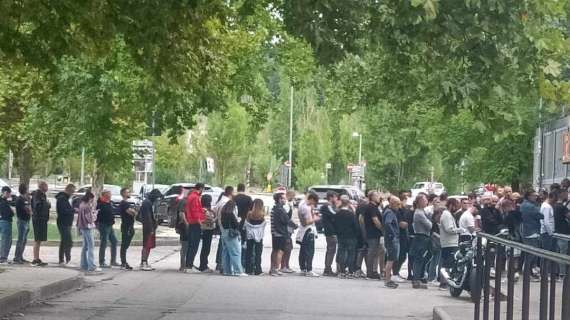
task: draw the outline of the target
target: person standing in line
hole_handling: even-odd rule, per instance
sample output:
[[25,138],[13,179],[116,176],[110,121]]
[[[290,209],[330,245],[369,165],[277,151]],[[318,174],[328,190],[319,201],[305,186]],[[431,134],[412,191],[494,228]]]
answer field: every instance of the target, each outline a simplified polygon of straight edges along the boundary
[[16,203],[17,227],[18,233],[18,239],[16,244],[14,260],[12,261],[16,264],[22,264],[29,262],[23,258],[23,254],[26,246],[29,229],[29,224],[31,217],[31,211],[30,196],[27,185],[22,183],[19,187],[20,196],[17,198]]
[[381,222],[382,216],[379,206],[380,204],[380,194],[376,191],[371,191],[369,194],[369,200],[368,205],[364,214],[364,222],[368,254],[366,260],[367,274],[367,278],[372,279],[382,279],[378,271],[379,261],[379,257],[383,254],[383,250],[381,248],[380,238],[382,237],[382,229],[383,227]]
[[288,237],[286,237],[285,242],[284,250],[281,265],[280,272],[285,273],[292,273],[296,272],[290,267],[290,260],[291,254],[293,247],[292,235],[299,226],[292,221],[293,214],[295,198],[296,194],[294,191],[290,190],[286,192],[287,203],[284,207],[287,212],[289,219],[287,230],[288,230]]
[[186,268],[186,256],[188,249],[188,241],[187,237],[188,235],[186,219],[185,214],[185,209],[186,199],[182,198],[178,203],[177,208],[177,217],[176,221],[175,230],[179,235],[180,243],[181,247],[180,252],[180,261],[179,272],[185,272]]
[[299,264],[301,269],[305,276],[312,277],[318,277],[319,275],[313,272],[312,265],[315,248],[315,241],[316,229],[315,222],[319,219],[318,215],[315,215],[313,211],[318,203],[318,195],[314,193],[309,193],[306,200],[299,205],[298,213],[301,226],[298,231],[296,240],[301,246],[299,253]]
[[272,242],[271,265],[270,276],[280,276],[284,274],[278,270],[282,264],[282,259],[286,244],[286,240],[289,236],[288,227],[290,219],[287,212],[284,207],[286,200],[284,193],[275,193],[273,196],[275,204],[271,212],[271,226]]
[[263,246],[263,239],[266,225],[264,203],[260,198],[253,201],[253,209],[248,213],[245,224],[246,236],[247,241],[246,250],[246,273],[252,275],[262,275],[261,261]]
[[545,250],[556,252],[558,251],[557,247],[558,247],[556,239],[553,236],[555,229],[555,224],[554,211],[553,207],[557,201],[559,191],[553,191],[549,193],[547,201],[544,201],[542,205],[540,210],[544,217],[541,221],[541,240],[542,248]]
[[355,262],[356,256],[356,250],[359,242],[362,242],[360,228],[348,196],[343,194],[340,198],[340,205],[337,210],[333,221],[336,235],[338,238],[338,252],[336,256],[336,260],[338,268],[338,276],[342,278],[349,278],[353,277],[356,270],[356,266]]
[[[566,204],[568,200],[568,193],[567,189],[562,189],[559,193],[558,201],[554,207],[554,232],[560,234],[570,236],[570,212]],[[570,255],[569,241],[561,239],[558,239],[557,243],[561,254]],[[566,267],[562,264],[559,266],[560,276],[566,276]]]
[[194,267],[194,260],[199,248],[201,237],[201,224],[205,219],[204,210],[201,203],[201,196],[205,186],[201,183],[197,183],[187,198],[185,210],[186,216],[185,215],[188,233],[187,237],[188,241],[188,250],[186,256],[186,273],[199,273],[200,271]]
[[429,254],[430,240],[431,242],[430,235],[432,227],[432,223],[425,213],[425,209],[428,203],[427,197],[425,193],[420,193],[416,198],[414,205],[414,218],[413,225],[415,232],[415,237],[412,244],[411,253],[414,257],[413,272],[413,280],[412,285],[414,289],[427,289],[427,285],[423,281],[424,276],[427,264],[427,259]]
[[333,191],[328,191],[326,194],[327,203],[321,206],[320,210],[319,210],[326,239],[326,246],[325,266],[323,276],[334,276],[338,275],[332,270],[332,265],[337,248],[337,237],[335,229],[335,223],[334,221],[336,213],[336,209],[338,200],[338,194]]
[[428,281],[429,285],[436,286],[440,285],[439,277],[439,273],[441,256],[441,252],[440,235],[439,224],[441,216],[445,208],[438,206],[434,210],[430,219],[432,223],[432,228],[430,238],[430,243],[429,255],[430,257],[427,264]]
[[119,191],[122,197],[122,200],[119,205],[119,210],[121,218],[121,244],[120,248],[121,270],[133,270],[133,268],[128,264],[127,259],[127,251],[130,245],[135,233],[134,226],[136,211],[131,202],[129,201],[130,197],[130,190],[127,188],[123,188]]
[[[521,206],[522,230],[522,239],[523,243],[540,249],[540,235],[541,221],[544,217],[537,204],[537,200],[538,196],[534,190],[528,190],[524,196],[524,200]],[[524,265],[529,264],[530,268],[534,270],[532,276],[534,281],[539,278],[538,273],[539,270],[535,268],[537,264],[537,257],[533,255],[527,255],[524,260]]]
[[201,198],[201,203],[204,210],[204,219],[201,224],[202,237],[201,235],[202,245],[200,255],[200,265],[198,270],[205,273],[211,273],[214,271],[208,267],[208,260],[211,249],[212,238],[216,228],[216,218],[211,205],[212,201],[212,197],[208,194],[204,194]]
[[354,276],[358,278],[366,278],[366,274],[362,270],[362,265],[366,258],[368,254],[366,239],[366,231],[364,225],[364,214],[368,206],[368,199],[363,197],[360,201],[355,211],[355,215],[360,229],[360,243],[357,243],[357,252],[356,256],[354,269],[356,270]]
[[220,241],[219,239],[216,255],[216,270],[223,274],[222,265],[222,261],[223,241],[221,241],[221,232],[223,228],[221,224],[221,211],[227,202],[233,198],[234,188],[231,186],[226,186],[223,193],[219,197],[214,208],[214,212],[216,217],[216,222],[220,232]]
[[[454,254],[458,250],[459,240],[459,235],[462,231],[458,226],[454,214],[458,214],[461,210],[461,205],[457,199],[449,199],[447,202],[447,207],[443,212],[441,216],[439,229],[440,233],[441,255],[441,267],[447,269],[452,267]],[[446,282],[441,276],[439,288],[444,290],[448,287]]]
[[400,247],[398,260],[394,264],[393,270],[393,274],[396,278],[396,282],[401,282],[406,281],[401,277],[400,272],[401,268],[408,257],[408,253],[410,244],[408,229],[409,225],[412,223],[412,219],[413,213],[406,207],[407,199],[407,193],[403,190],[399,195],[401,205],[397,212],[398,221],[400,230],[399,231],[399,241]]
[[239,224],[235,213],[236,209],[236,204],[232,199],[225,204],[221,211],[222,239],[223,243],[222,262],[224,275],[231,276],[247,276],[247,274],[243,272],[243,268],[241,262],[241,244],[239,228]]
[[162,195],[158,189],[153,189],[143,202],[139,211],[140,218],[143,228],[143,245],[141,255],[141,259],[140,270],[145,271],[151,271],[155,270],[148,262],[151,249],[156,248],[156,229],[158,225],[154,213],[154,203]]
[[12,209],[8,200],[11,198],[11,188],[7,186],[1,188],[0,205],[0,264],[8,264],[8,258],[12,243],[12,223],[14,214]]
[[[111,202],[111,192],[104,189],[97,203],[97,207],[98,213],[96,222],[99,230],[100,237],[99,260],[99,264],[101,268],[111,268],[112,266],[116,266],[120,267],[116,260],[117,256],[117,239],[113,227],[115,219]],[[111,261],[110,265],[106,264],[105,259],[107,245],[107,241],[110,241],[111,255]]]
[[383,218],[383,222],[385,233],[385,241],[387,256],[387,260],[385,268],[385,286],[388,288],[394,289],[398,288],[398,284],[392,280],[392,269],[395,263],[399,258],[399,253],[400,245],[399,241],[400,237],[400,226],[396,212],[400,209],[401,205],[400,199],[392,195],[389,199],[389,205],[384,212]]
[[79,232],[82,237],[82,247],[80,263],[80,269],[90,274],[96,274],[101,273],[102,269],[97,267],[95,263],[94,250],[94,242],[93,229],[95,229],[95,222],[97,215],[96,211],[94,209],[94,194],[89,191],[87,191],[85,195],[81,198],[78,210],[77,227]]
[[32,193],[32,222],[34,234],[33,260],[31,265],[43,267],[48,265],[40,259],[40,251],[41,243],[47,241],[48,226],[47,226],[49,219],[49,213],[51,205],[47,198],[48,184],[44,181],[40,181],[38,185],[38,189]]
[[73,245],[72,232],[71,230],[73,225],[75,211],[71,204],[70,199],[75,192],[76,188],[73,184],[68,184],[63,192],[57,193],[56,198],[57,226],[60,234],[59,261],[60,266],[65,266],[71,261],[71,250]]
[[242,183],[237,184],[237,193],[233,199],[236,203],[238,213],[239,223],[239,228],[241,236],[242,246],[242,266],[245,270],[246,263],[245,265],[246,250],[244,250],[246,246],[246,235],[244,226],[249,212],[252,208],[253,204],[253,201],[251,197],[245,193],[246,189],[245,185]]

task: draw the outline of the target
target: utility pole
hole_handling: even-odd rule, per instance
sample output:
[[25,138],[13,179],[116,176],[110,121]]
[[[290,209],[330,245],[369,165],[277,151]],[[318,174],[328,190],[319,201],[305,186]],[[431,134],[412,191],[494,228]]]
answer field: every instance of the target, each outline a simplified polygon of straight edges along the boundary
[[293,133],[293,108],[294,90],[292,84],[290,87],[290,116],[289,127],[290,125],[289,132],[289,170],[287,186],[289,188],[291,188],[292,174],[292,155]]
[[85,163],[85,149],[83,146],[81,154],[81,163],[80,180],[80,185],[82,186],[84,185],[84,181]]

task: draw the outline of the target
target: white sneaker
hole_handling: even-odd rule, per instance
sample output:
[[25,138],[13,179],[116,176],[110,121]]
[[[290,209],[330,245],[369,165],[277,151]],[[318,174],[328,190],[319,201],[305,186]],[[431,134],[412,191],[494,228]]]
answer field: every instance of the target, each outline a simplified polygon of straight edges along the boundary
[[391,281],[398,283],[403,283],[407,281],[399,276],[392,276],[391,279]]
[[195,274],[202,273],[202,272],[194,268],[187,268],[185,271],[185,273],[191,274]]
[[319,277],[321,276],[316,273],[312,271],[307,271],[306,273],[305,271],[305,276],[308,277]]
[[140,270],[145,271],[152,271],[154,270],[151,266],[146,263],[145,264],[141,264],[140,266]]
[[281,273],[295,273],[295,271],[291,269],[287,268],[284,268],[279,270]]
[[241,274],[236,274],[237,277],[246,277],[250,276],[246,273],[239,273]]

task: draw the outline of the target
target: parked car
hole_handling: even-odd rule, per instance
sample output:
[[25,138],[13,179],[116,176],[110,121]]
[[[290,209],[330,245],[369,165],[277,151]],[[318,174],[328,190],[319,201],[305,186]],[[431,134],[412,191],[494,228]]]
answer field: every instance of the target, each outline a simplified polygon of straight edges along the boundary
[[[319,201],[316,209],[320,209],[321,206],[327,202],[326,197],[327,192],[332,191],[336,192],[339,196],[343,195],[347,195],[354,204],[357,204],[360,199],[364,197],[364,194],[361,190],[354,186],[348,185],[317,185],[309,188],[308,191],[316,193],[319,197]],[[316,222],[317,232],[323,232],[322,222],[320,220]]]
[[[164,193],[162,198],[158,201],[157,216],[157,220],[160,224],[166,222],[171,227],[175,227],[177,213],[181,201],[185,199],[194,187],[196,183],[178,183],[170,186],[170,188]],[[207,185],[205,187],[204,194],[211,194],[214,203],[216,203],[220,194],[224,191],[220,188]]]
[[[153,189],[153,185],[151,184],[145,184],[140,187],[140,190],[136,190],[138,198],[145,199],[149,192],[150,193]],[[163,196],[166,192],[170,187],[170,185],[156,184],[154,184],[154,189],[158,189],[161,193]],[[133,193],[135,192],[134,190]]]
[[422,192],[428,194],[434,194],[438,196],[439,196],[446,191],[445,188],[442,183],[436,182],[417,182],[411,190],[413,200],[420,193]]
[[[116,216],[120,215],[119,209],[119,205],[122,200],[122,197],[120,193],[121,187],[117,185],[104,184],[103,189],[111,191],[111,203],[113,208],[113,212]],[[72,196],[72,203],[75,208],[79,207],[79,203],[81,199],[87,191],[91,190],[91,185],[89,184],[80,187]],[[129,202],[132,203],[137,209],[140,205],[141,201],[136,195],[130,197]]]
[[9,202],[11,206],[15,206],[15,203],[16,199],[19,195],[18,189],[11,186],[5,181],[1,179],[0,180],[0,189],[3,187],[7,186],[11,188],[11,199],[9,199]]

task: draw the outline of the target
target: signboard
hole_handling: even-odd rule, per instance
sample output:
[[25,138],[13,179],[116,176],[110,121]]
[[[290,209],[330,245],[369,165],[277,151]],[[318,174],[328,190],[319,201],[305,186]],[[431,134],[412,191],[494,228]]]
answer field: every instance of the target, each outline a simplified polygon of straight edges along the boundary
[[562,146],[562,163],[566,164],[570,163],[570,132],[565,132],[562,137],[563,141]]
[[206,160],[207,172],[212,173],[216,172],[215,171],[214,159],[209,157],[207,157]]
[[330,163],[326,163],[326,169],[331,169],[332,168],[332,164]]
[[347,171],[352,172],[352,170],[354,166],[352,163],[349,163],[347,166]]
[[362,177],[363,175],[363,171],[361,166],[353,166],[351,169],[352,176],[355,177]]

